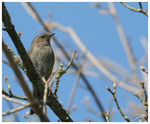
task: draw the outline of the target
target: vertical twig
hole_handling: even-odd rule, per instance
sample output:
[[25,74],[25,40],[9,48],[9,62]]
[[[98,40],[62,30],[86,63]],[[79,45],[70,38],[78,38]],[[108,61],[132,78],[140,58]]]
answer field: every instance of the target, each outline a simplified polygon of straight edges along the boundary
[[75,50],[73,53],[72,57],[70,61],[65,70],[63,70],[63,65],[64,64],[60,63],[60,66],[57,74],[55,78],[55,82],[56,82],[54,89],[55,89],[54,92],[55,97],[57,92],[60,79],[60,78],[63,74],[67,72],[67,71],[71,65],[75,56],[77,51]]
[[136,81],[139,82],[139,79],[138,74],[136,68],[134,57],[130,47],[127,40],[122,27],[119,21],[115,7],[113,3],[108,3],[111,14],[114,19],[116,26],[119,36],[124,48],[129,62],[131,70]]
[[51,80],[53,76],[56,72],[57,71],[53,71],[48,79],[49,80],[45,80],[44,76],[43,78],[42,78],[44,83],[45,83],[44,95],[43,100],[43,113],[46,114],[46,109],[47,95],[48,89],[48,85]]
[[116,88],[117,84],[115,82],[113,85],[114,91],[111,91],[111,90],[107,85],[106,88],[112,95],[118,109],[123,118],[128,122],[130,122],[129,118],[126,116],[125,115],[122,111],[120,107],[115,94],[116,92]]
[[139,2],[140,9],[143,9],[141,2]]
[[79,80],[81,72],[81,71],[80,69],[77,73],[76,77],[72,90],[69,101],[67,107],[68,112],[69,111],[71,107],[71,103],[72,104],[75,93]]

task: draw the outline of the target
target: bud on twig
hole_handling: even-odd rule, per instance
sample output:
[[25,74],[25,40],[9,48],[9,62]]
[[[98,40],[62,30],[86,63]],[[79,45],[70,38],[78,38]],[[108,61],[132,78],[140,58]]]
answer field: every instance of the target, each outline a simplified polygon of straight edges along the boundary
[[144,66],[140,66],[140,69],[147,74],[148,74],[148,73]]
[[145,67],[144,66],[140,66],[140,69],[143,71],[145,71]]
[[117,84],[115,82],[113,85],[114,90],[115,89],[116,89]]
[[139,83],[143,86],[144,84],[143,80],[142,82]]
[[111,90],[110,89],[107,85],[106,88],[107,90]]
[[112,94],[112,93],[111,89],[107,86],[106,85],[106,89]]
[[9,79],[7,78],[9,77],[4,77],[5,80]]

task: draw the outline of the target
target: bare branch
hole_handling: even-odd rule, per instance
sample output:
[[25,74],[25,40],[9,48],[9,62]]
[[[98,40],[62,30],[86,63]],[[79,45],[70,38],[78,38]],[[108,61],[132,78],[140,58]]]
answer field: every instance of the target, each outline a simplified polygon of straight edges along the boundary
[[142,4],[143,3],[139,2],[140,9],[143,9]]
[[2,116],[4,116],[17,112],[26,108],[30,106],[31,106],[31,104],[27,104],[25,105],[24,105],[20,107],[10,110],[6,112],[2,113]]
[[67,107],[68,112],[70,112],[71,104],[72,104],[75,93],[79,80],[81,72],[81,70],[78,71],[80,72],[77,72],[76,78],[73,86],[72,91],[70,95],[69,101]]
[[109,70],[105,68],[101,62],[96,59],[96,56],[95,58],[93,54],[92,56],[92,53],[88,51],[88,50],[84,45],[75,32],[72,28],[65,27],[57,23],[53,23],[53,25],[54,27],[59,29],[60,30],[69,34],[73,40],[85,55],[92,63],[95,67],[96,67],[108,78],[113,82],[119,83],[118,84],[119,86],[129,91],[135,93],[133,92],[138,92],[138,89],[128,85],[121,81],[116,78],[118,77],[114,77],[116,76],[112,74]]
[[134,94],[134,96],[135,96],[140,100],[142,104],[144,104],[143,100],[140,98],[138,94]]
[[7,93],[3,88],[2,90],[2,94],[6,95],[6,96],[19,99],[23,100],[27,100],[27,98],[25,97],[19,96],[15,96],[17,95]]
[[[27,71],[27,75],[32,83],[33,84],[33,88],[35,92],[41,95],[38,99],[42,99],[43,98],[44,88],[44,84],[41,78],[35,70],[35,69],[27,53],[26,52],[24,47],[20,40],[20,39],[17,34],[15,30],[13,24],[12,26],[11,20],[9,14],[4,5],[4,3],[3,2],[2,11],[3,11],[2,15],[2,19],[5,27],[7,31],[7,32],[11,38],[16,47],[19,54]],[[61,105],[52,94],[47,98],[49,99],[47,104],[48,104],[58,117],[63,121],[72,121],[72,120],[66,112],[62,107]],[[49,121],[47,117],[39,110],[41,109],[37,109],[39,107],[35,105],[33,106],[31,106],[35,112],[37,114],[38,114],[42,122],[43,121]],[[6,45],[5,47],[5,51],[7,51]],[[28,96],[32,97],[32,94]],[[34,109],[35,106],[36,109]],[[4,47],[4,42],[3,45]],[[14,65],[16,66],[15,63]],[[56,106],[58,107],[53,107]],[[64,115],[61,115],[62,114]]]
[[144,82],[140,82],[142,88],[144,92],[145,99],[143,101],[138,94],[135,94],[135,95],[141,102],[145,107],[146,115],[144,115],[144,119],[148,122],[148,103],[146,90],[144,84]]
[[144,90],[144,94],[145,98],[144,102],[148,102],[147,99],[147,95],[146,90],[144,84],[144,82],[140,82],[142,89]]
[[5,81],[8,87],[9,94],[12,95],[11,88],[11,86],[9,84],[7,79],[9,78],[7,77],[5,77]]
[[134,7],[129,6],[123,2],[119,2],[129,9],[136,12],[142,13],[148,17],[148,12],[144,11],[142,8],[141,2],[139,2],[140,9],[132,8]]
[[45,84],[44,94],[43,101],[43,113],[46,114],[46,109],[47,95],[48,89],[48,85],[51,80],[53,76],[56,72],[57,71],[53,71],[47,81],[46,81],[44,77],[44,79],[42,78]]
[[141,43],[145,51],[145,53],[148,53],[148,43],[145,37],[141,37],[140,40]]
[[135,60],[132,52],[128,42],[125,35],[122,27],[119,21],[115,7],[113,3],[108,3],[111,14],[115,22],[116,26],[119,36],[124,48],[129,62],[131,70],[136,81],[139,82],[139,79],[138,74],[136,69]]
[[[95,100],[95,101],[97,105],[101,112],[102,111],[103,113],[104,109],[101,103],[96,94],[94,90],[87,79],[86,78],[84,74],[82,72],[81,74],[81,78],[84,82],[87,87]],[[46,26],[44,22],[33,7],[32,6],[30,3],[26,3],[31,9],[33,13],[34,11],[35,16],[36,14],[37,19],[43,27],[45,31],[49,31],[48,32],[50,31],[48,27]],[[68,61],[70,61],[70,57],[66,51],[63,47],[54,36],[53,38],[56,44],[60,49],[65,57],[66,57]],[[79,68],[76,64],[75,65],[73,61],[72,65],[75,69],[76,70],[80,69]],[[106,121],[105,117],[103,117],[105,121]]]
[[[7,58],[10,62],[10,64],[14,72],[19,80],[19,82],[24,92],[27,97],[29,102],[31,103],[35,103],[36,100],[35,100],[30,91],[21,73],[16,65],[13,60],[9,53],[9,51],[7,51],[7,49],[4,43],[2,42],[3,43],[2,46],[4,52]],[[31,108],[35,111],[37,115],[39,115],[41,121],[49,121],[49,120],[42,112],[41,114],[41,109],[40,109],[38,104],[37,103],[33,106],[32,104]]]
[[16,100],[12,99],[5,95],[2,95],[3,98],[9,101],[23,105],[26,105],[26,103]]
[[70,61],[65,70],[63,70],[63,65],[64,64],[60,63],[60,66],[57,74],[55,78],[55,82],[56,82],[54,89],[55,89],[54,94],[55,95],[56,95],[58,88],[60,78],[63,74],[67,72],[67,71],[71,65],[75,56],[77,51],[75,50]]
[[120,107],[115,94],[116,92],[116,83],[113,84],[114,91],[110,91],[112,90],[107,86],[106,88],[112,95],[118,109],[123,118],[128,122],[130,122],[129,118],[126,116],[125,115],[122,111]]
[[[7,49],[10,53],[13,59],[20,68],[27,74],[26,70],[23,64],[19,58],[12,50],[4,41],[5,40],[2,40],[5,45]],[[8,62],[8,64],[9,64],[9,63]]]

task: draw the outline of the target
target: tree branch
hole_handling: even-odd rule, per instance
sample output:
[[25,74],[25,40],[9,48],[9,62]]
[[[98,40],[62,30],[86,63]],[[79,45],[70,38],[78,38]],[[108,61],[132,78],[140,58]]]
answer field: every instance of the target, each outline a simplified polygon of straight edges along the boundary
[[[20,56],[27,71],[27,75],[30,81],[31,81],[35,92],[38,93],[40,98],[37,99],[41,99],[43,98],[44,88],[44,84],[42,80],[41,79],[41,78],[35,70],[35,69],[23,45],[20,40],[20,39],[17,34],[15,30],[14,25],[12,25],[10,17],[8,11],[7,11],[5,6],[3,2],[2,7],[2,11],[3,11],[2,15],[2,19],[7,32],[8,32],[8,33],[17,49],[18,52]],[[48,104],[54,112],[60,119],[62,121],[72,121],[72,120],[66,112],[62,107],[61,105],[53,95],[52,94],[48,97],[48,101],[51,101],[49,102],[48,103]],[[38,114],[36,111],[36,110],[34,111]],[[55,107],[56,106],[58,107]],[[64,115],[61,115],[62,114]]]
[[3,94],[11,98],[11,97],[23,100],[27,100],[27,98],[25,97],[19,96],[15,96],[17,95],[7,93],[3,88],[2,90],[2,94]]
[[[84,82],[88,89],[92,95],[99,109],[102,113],[105,111],[99,99],[98,98],[98,97],[95,92],[91,85],[90,84],[90,83],[82,72],[81,73],[81,78]],[[46,26],[44,22],[33,7],[32,6],[30,3],[24,3],[27,4],[29,8],[27,9],[31,9],[32,14],[33,12],[34,17],[36,17],[36,20],[39,21],[42,26],[43,26],[44,30],[50,32],[49,28]],[[56,44],[60,49],[68,61],[70,61],[70,57],[66,51],[63,47],[54,36],[53,38]],[[77,72],[79,69],[79,68],[73,61],[72,66]],[[103,116],[104,121],[106,121],[105,116]]]
[[138,92],[138,89],[133,87],[129,85],[128,85],[122,81],[120,80],[113,74],[104,66],[103,66],[102,62],[101,62],[89,51],[88,50],[84,45],[80,39],[77,35],[75,31],[71,28],[69,27],[65,27],[57,23],[52,23],[53,27],[58,29],[64,32],[69,34],[70,36],[80,49],[91,62],[94,66],[98,68],[105,76],[113,82],[117,82],[119,86],[131,92]]
[[142,8],[141,2],[139,2],[140,9],[132,8],[134,7],[129,6],[123,2],[119,2],[127,8],[135,12],[137,12],[142,13],[148,17],[148,12],[144,11]]
[[116,92],[116,83],[113,84],[114,91],[111,91],[111,90],[107,85],[106,88],[112,95],[118,109],[123,118],[128,122],[130,122],[129,118],[126,116],[125,115],[122,111],[120,107],[115,94]]
[[[50,120],[42,113],[40,107],[39,109],[39,104],[37,103],[36,102],[35,98],[33,96],[30,91],[30,90],[27,85],[20,71],[17,66],[14,62],[11,56],[4,43],[2,41],[2,47],[3,51],[5,54],[5,55],[9,61],[12,69],[13,69],[13,70],[19,81],[20,85],[22,88],[24,92],[27,97],[29,102],[31,103],[35,103],[33,107],[33,104],[31,107],[39,117],[41,121],[46,122]],[[4,3],[3,6],[4,8]]]
[[117,30],[121,41],[123,46],[128,60],[131,70],[133,74],[134,79],[135,77],[136,82],[139,82],[139,77],[137,72],[135,63],[135,59],[133,55],[133,53],[129,44],[126,37],[122,27],[118,18],[116,10],[114,4],[110,2],[109,4],[108,2],[110,12],[113,18],[116,25]]

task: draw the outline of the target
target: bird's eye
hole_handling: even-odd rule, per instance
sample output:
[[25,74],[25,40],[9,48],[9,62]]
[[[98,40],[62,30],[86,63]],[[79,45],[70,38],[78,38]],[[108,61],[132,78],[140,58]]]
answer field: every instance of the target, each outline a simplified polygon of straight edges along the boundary
[[45,35],[44,35],[42,36],[41,37],[41,38],[45,38]]

